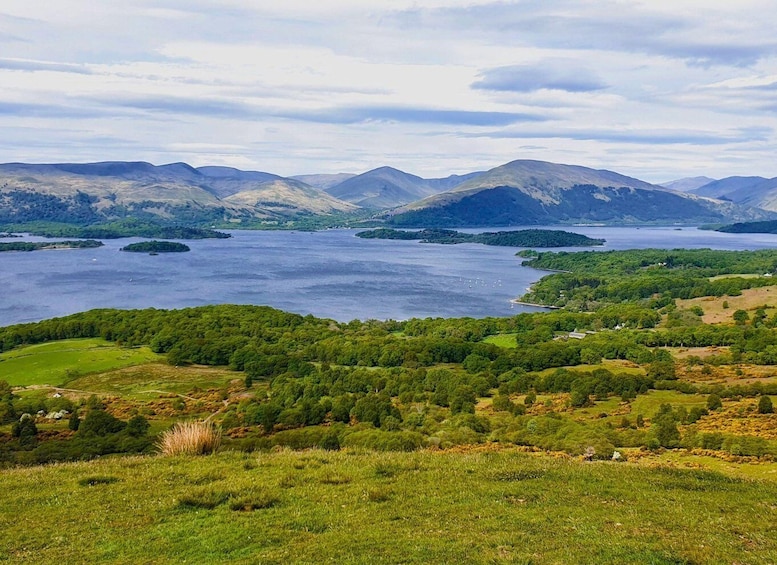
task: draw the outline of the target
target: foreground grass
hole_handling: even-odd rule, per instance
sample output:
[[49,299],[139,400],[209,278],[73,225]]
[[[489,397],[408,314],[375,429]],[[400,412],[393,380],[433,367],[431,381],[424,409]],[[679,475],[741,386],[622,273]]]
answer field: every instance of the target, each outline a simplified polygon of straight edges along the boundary
[[80,375],[98,372],[103,372],[160,360],[164,357],[153,353],[148,347],[130,348],[123,348],[101,339],[72,339],[51,342],[19,348],[0,354],[0,377],[13,386],[48,385],[60,385]]
[[254,455],[227,453],[198,458],[128,458],[10,470],[0,473],[0,560],[29,562],[200,563],[624,563],[772,563],[777,561],[777,540],[771,528],[777,515],[777,483],[741,480],[710,471],[652,468],[620,463],[591,463],[525,454],[515,451],[384,453],[311,451]]

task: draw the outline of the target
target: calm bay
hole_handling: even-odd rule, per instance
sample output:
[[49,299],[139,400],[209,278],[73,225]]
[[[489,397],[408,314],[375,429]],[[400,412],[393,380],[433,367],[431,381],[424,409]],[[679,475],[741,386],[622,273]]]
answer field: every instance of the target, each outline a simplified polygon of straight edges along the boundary
[[[356,239],[354,230],[332,230],[317,232],[264,231],[234,231],[232,239],[186,241],[192,252],[151,255],[121,252],[120,248],[139,239],[106,240],[103,248],[0,253],[0,325],[40,320],[95,308],[177,308],[219,303],[262,304],[289,311],[344,321],[355,319],[405,319],[413,317],[504,316],[535,309],[509,303],[546,273],[522,266],[516,248],[482,246],[478,244],[440,245],[409,241]],[[608,240],[606,245],[595,250],[643,248],[710,248],[739,250],[777,247],[777,234],[727,234],[686,227],[582,227],[558,228]],[[35,237],[23,237],[27,241],[42,241]]]

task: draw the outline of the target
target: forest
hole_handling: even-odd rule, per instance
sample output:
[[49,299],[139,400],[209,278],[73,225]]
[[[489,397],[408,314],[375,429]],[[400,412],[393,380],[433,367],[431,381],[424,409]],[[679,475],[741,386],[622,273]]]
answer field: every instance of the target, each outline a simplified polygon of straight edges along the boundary
[[631,302],[650,308],[666,306],[674,300],[708,296],[738,295],[746,289],[773,285],[772,275],[777,271],[777,250],[743,251],[722,251],[707,249],[677,249],[673,250],[646,249],[642,250],[595,252],[519,252],[526,265],[535,268],[561,272],[541,278],[521,300],[533,303],[583,311],[597,309],[601,304]]

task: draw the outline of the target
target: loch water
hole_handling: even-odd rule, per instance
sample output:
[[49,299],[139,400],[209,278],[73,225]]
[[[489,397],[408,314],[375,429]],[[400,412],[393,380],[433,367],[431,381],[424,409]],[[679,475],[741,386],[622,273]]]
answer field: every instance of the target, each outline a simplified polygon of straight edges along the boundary
[[[346,321],[354,319],[404,319],[415,317],[505,316],[537,308],[515,305],[510,302],[546,273],[522,266],[516,248],[486,246],[478,244],[440,245],[406,241],[362,239],[355,237],[356,230],[330,230],[318,232],[270,231],[233,231],[231,239],[186,241],[191,252],[153,255],[123,252],[119,248],[141,239],[105,240],[103,248],[0,253],[0,326],[55,317],[95,308],[178,308],[218,303],[261,304],[293,312]],[[607,241],[595,250],[643,248],[709,248],[741,250],[777,247],[777,234],[727,234],[686,227],[614,227],[578,226],[561,228]],[[39,241],[44,239],[27,236],[22,240]]]

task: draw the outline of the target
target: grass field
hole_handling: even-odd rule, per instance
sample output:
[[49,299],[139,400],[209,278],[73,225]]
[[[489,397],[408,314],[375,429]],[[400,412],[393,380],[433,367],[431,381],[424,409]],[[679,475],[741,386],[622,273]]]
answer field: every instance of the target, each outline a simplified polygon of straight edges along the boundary
[[505,334],[499,334],[488,336],[482,340],[485,343],[489,343],[500,347],[509,348],[517,348],[516,337],[517,334],[513,333],[507,333]]
[[[739,309],[751,312],[764,305],[769,306],[765,311],[768,316],[774,315],[777,304],[777,286],[763,287],[743,290],[741,296],[709,297],[703,297],[684,300],[678,299],[676,302],[679,309],[688,309],[694,306],[700,306],[704,313],[702,317],[703,322],[708,324],[721,323],[733,323],[733,313]],[[724,301],[729,307],[724,308]]]
[[175,367],[162,363],[151,362],[140,366],[133,366],[101,373],[94,373],[68,381],[68,388],[76,389],[101,394],[117,395],[127,399],[143,400],[158,397],[160,393],[186,394],[194,388],[205,390],[224,387],[237,378],[241,383],[245,378],[244,374],[223,369],[209,367],[191,366]]
[[352,452],[280,452],[257,455],[226,453],[200,458],[128,458],[8,470],[0,474],[0,561],[33,563],[74,562],[143,563],[611,563],[776,563],[777,539],[773,531],[777,482],[735,479],[715,472],[617,463],[584,463],[575,459],[538,456],[511,451],[430,452],[383,454]]
[[0,354],[0,380],[4,380],[13,386],[48,385],[58,386],[75,378],[80,375],[114,370],[119,368],[138,365],[164,358],[154,353],[148,347],[131,348],[123,348],[101,339],[72,339],[45,343],[16,349]]

